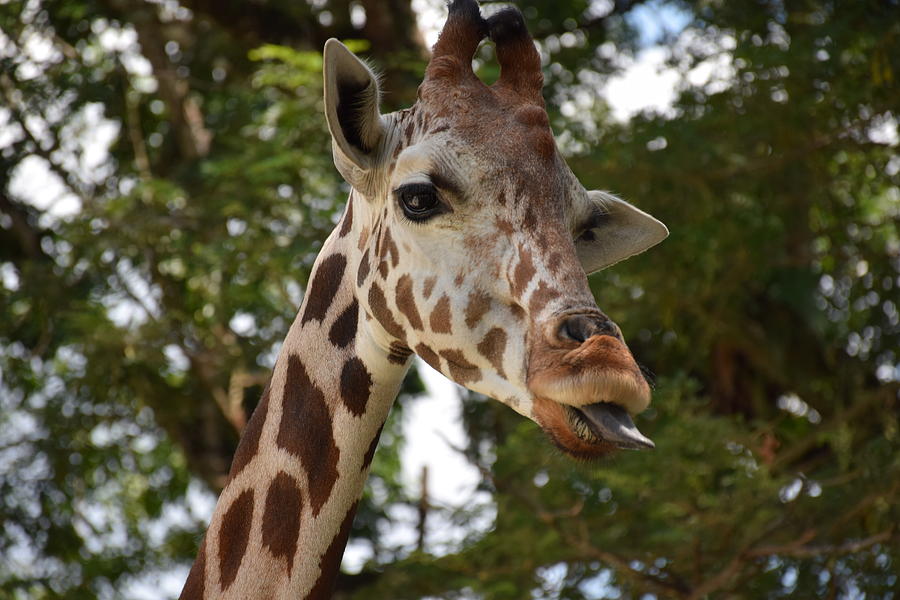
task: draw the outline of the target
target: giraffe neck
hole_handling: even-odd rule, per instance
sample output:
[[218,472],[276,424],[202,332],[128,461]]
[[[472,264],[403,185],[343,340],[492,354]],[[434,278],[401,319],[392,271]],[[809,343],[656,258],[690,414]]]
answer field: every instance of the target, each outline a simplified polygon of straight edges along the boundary
[[353,224],[353,213],[368,209],[351,195],[344,218],[326,242],[314,266],[303,305],[284,342],[269,383],[242,436],[227,483],[219,499],[202,547],[183,591],[181,598],[304,598],[312,600],[330,599],[354,516],[380,432],[410,361],[408,351],[385,347],[357,303],[353,283],[359,264],[357,245],[363,218]]

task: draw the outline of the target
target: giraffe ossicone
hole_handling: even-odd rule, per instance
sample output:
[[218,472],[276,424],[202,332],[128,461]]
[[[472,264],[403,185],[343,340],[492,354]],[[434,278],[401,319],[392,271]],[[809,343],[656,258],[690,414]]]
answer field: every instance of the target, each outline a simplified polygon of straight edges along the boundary
[[[598,309],[585,276],[647,249],[665,238],[669,231],[656,219],[608,193],[584,190],[557,151],[541,95],[540,58],[518,10],[509,7],[484,20],[475,0],[454,0],[413,107],[388,115],[379,114],[379,81],[367,66],[337,40],[328,40],[324,52],[325,111],[333,142],[334,164],[352,188],[343,218],[325,244],[315,264],[304,301],[284,343],[265,393],[247,426],[182,598],[330,598],[379,433],[414,354],[459,384],[496,399],[536,422],[558,448],[578,458],[595,458],[618,448],[650,447],[652,443],[635,428],[631,416],[648,407],[651,393],[617,326]],[[488,87],[471,71],[472,58],[485,37],[495,42],[501,77]]]

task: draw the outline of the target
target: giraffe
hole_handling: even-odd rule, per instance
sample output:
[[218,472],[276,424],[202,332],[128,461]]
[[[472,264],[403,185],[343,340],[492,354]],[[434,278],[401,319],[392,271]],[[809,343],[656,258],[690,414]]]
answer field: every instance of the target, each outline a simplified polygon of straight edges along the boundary
[[[519,10],[508,7],[484,19],[476,0],[453,0],[413,107],[383,116],[379,110],[380,83],[368,66],[334,38],[324,45],[324,101],[336,168],[352,187],[345,212],[317,257],[302,306],[284,342],[270,380],[242,436],[228,477],[181,598],[331,598],[354,515],[383,425],[414,354],[455,382],[502,402],[539,425],[555,445],[576,458],[591,459],[621,448],[645,448],[654,445],[634,427],[631,416],[648,407],[651,392],[614,322],[598,309],[585,276],[654,246],[669,234],[664,224],[609,193],[584,190],[557,151],[542,97],[541,61]],[[499,79],[489,87],[472,72],[471,60],[485,37],[494,43],[501,70]]]

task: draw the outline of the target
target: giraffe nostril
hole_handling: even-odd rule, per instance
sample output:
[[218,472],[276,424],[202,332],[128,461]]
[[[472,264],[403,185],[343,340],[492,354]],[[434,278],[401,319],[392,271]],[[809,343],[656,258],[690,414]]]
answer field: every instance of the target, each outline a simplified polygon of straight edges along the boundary
[[607,335],[619,338],[618,328],[613,322],[604,316],[600,315],[591,315],[581,314],[565,317],[558,330],[558,337],[561,339],[567,339],[582,343],[593,336],[602,335]]

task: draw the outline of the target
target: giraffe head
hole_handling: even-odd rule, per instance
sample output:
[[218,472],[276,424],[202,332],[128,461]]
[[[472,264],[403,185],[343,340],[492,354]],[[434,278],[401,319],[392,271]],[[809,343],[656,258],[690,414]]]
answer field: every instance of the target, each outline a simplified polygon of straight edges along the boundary
[[[324,65],[326,114],[332,135],[335,164],[354,191],[338,235],[352,237],[356,292],[373,338],[399,362],[405,362],[411,351],[456,382],[505,403],[538,423],[557,446],[575,457],[595,457],[618,447],[632,448],[653,446],[634,426],[629,416],[646,409],[651,393],[618,328],[596,305],[585,276],[645,250],[667,237],[667,228],[654,218],[607,193],[584,190],[557,151],[542,97],[541,61],[519,11],[510,7],[484,20],[475,0],[454,0],[413,107],[387,116],[379,113],[379,82],[370,69],[335,39],[326,43]],[[492,86],[485,85],[472,71],[471,60],[485,36],[494,41],[502,75]]]

